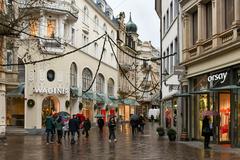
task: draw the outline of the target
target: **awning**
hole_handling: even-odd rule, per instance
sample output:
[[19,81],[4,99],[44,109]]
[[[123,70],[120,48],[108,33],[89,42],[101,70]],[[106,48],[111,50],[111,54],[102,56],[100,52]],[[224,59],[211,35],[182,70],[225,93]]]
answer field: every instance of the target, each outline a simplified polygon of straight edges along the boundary
[[106,103],[107,102],[106,95],[103,93],[96,93],[96,101],[99,102]]
[[25,85],[24,83],[20,83],[17,88],[9,92],[7,92],[6,96],[9,97],[24,97],[24,93]]
[[240,89],[240,86],[234,85],[227,85],[229,86],[218,87],[209,89],[212,91],[223,90],[236,89]]
[[94,100],[94,95],[92,91],[88,91],[88,92],[83,93],[85,92],[82,93],[82,98],[88,100]]
[[81,95],[80,89],[76,87],[71,87],[70,89],[70,93],[71,97],[80,97]]
[[174,94],[173,97],[187,97],[192,95],[188,93],[177,93],[179,94]]
[[211,91],[207,89],[203,90],[202,90],[190,92],[190,94],[204,94],[212,92],[213,91]]
[[139,106],[140,105],[135,99],[131,99],[127,98],[123,100],[123,103],[128,105]]
[[108,102],[107,102],[109,106],[111,106],[117,108],[120,103],[118,99],[114,96],[108,96]]

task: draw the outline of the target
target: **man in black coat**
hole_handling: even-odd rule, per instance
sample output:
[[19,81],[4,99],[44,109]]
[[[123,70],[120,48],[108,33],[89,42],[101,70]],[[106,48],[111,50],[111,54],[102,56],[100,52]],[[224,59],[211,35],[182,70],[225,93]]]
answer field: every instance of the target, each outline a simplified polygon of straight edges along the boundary
[[102,117],[100,117],[97,122],[98,124],[98,126],[101,132],[103,131],[104,121]]
[[76,118],[76,115],[72,115],[74,116],[69,120],[69,130],[71,133],[71,144],[74,144],[75,142],[75,138],[74,140],[75,135],[79,128],[79,124]]
[[90,133],[88,133],[91,127],[91,123],[89,119],[90,118],[86,118],[84,122],[83,123],[84,132],[86,132],[86,138],[88,138],[89,134]]
[[212,135],[212,131],[210,127],[210,120],[209,116],[205,116],[203,120],[202,132],[202,136],[204,136],[204,148],[206,149],[210,149],[209,145],[210,141],[210,136]]

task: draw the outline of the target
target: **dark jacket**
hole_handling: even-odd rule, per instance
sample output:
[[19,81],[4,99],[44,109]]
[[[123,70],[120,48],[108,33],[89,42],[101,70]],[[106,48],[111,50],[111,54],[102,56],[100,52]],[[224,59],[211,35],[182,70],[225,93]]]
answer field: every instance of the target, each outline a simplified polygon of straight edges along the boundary
[[76,119],[70,119],[69,122],[69,131],[74,132],[76,132],[79,128],[78,120]]
[[145,121],[143,116],[140,116],[138,122],[139,125],[144,126],[145,125]]
[[52,130],[54,125],[53,120],[51,116],[47,116],[46,119],[45,123],[46,129]]
[[103,127],[104,125],[104,120],[101,118],[99,118],[97,122],[99,127]]
[[90,120],[86,119],[83,124],[84,129],[86,130],[90,130],[91,126],[91,124]]
[[116,122],[113,118],[113,120],[110,120],[108,124],[108,126],[110,130],[114,130],[116,127]]
[[202,132],[202,136],[211,136],[212,133],[211,132],[209,118],[205,116],[203,120]]

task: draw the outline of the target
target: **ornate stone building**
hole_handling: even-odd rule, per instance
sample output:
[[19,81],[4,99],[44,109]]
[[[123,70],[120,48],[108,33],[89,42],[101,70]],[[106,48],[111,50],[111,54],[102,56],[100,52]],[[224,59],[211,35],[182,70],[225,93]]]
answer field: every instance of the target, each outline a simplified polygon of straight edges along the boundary
[[186,67],[186,74],[184,79],[182,79],[182,85],[185,86],[185,92],[189,96],[185,98],[185,102],[183,114],[184,120],[183,126],[188,133],[190,139],[202,139],[201,133],[202,127],[202,121],[205,114],[210,114],[214,133],[213,141],[217,143],[229,143],[233,146],[239,146],[240,142],[239,137],[239,131],[240,127],[238,122],[239,120],[240,89],[239,85],[240,79],[240,0],[181,0],[180,2],[182,10],[183,35],[182,39],[183,41],[182,60],[181,64]]

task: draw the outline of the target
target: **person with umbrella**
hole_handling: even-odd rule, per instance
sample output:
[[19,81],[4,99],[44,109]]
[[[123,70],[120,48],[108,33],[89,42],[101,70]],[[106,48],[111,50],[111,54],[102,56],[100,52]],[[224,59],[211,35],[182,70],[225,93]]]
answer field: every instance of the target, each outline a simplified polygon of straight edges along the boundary
[[73,115],[71,119],[69,121],[69,130],[71,133],[71,144],[74,144],[75,142],[75,138],[74,140],[75,136],[75,135],[78,129],[79,129],[79,125],[77,120],[76,119],[76,115]]
[[130,123],[130,124],[132,128],[132,135],[134,136],[137,130],[138,124],[138,118],[139,120],[138,115],[134,114],[131,116]]
[[109,142],[113,141],[112,140],[113,138],[115,143],[117,141],[115,133],[116,126],[116,122],[114,116],[112,116],[112,118],[111,116],[108,124],[109,130]]

